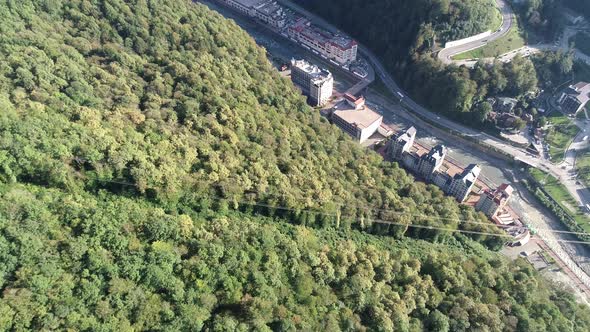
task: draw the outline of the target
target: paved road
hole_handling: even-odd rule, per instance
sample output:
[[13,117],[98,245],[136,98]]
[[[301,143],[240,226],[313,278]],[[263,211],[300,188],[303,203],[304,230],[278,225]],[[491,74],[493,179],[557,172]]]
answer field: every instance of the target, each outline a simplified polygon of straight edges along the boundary
[[558,165],[560,170],[560,181],[570,192],[575,193],[576,200],[584,205],[590,203],[590,192],[586,186],[581,182],[578,181],[573,175],[575,172],[575,166],[577,154],[579,151],[587,149],[590,145],[588,138],[590,134],[590,123],[575,119],[574,122],[580,129],[580,131],[570,144],[565,153],[563,161]]
[[502,15],[502,24],[499,30],[495,31],[490,35],[456,47],[445,48],[438,53],[438,57],[443,63],[448,64],[453,63],[452,57],[459,54],[482,47],[493,41],[503,37],[509,32],[513,24],[513,12],[509,5],[503,0],[495,0]]
[[[587,32],[589,28],[570,27],[566,27],[558,42],[554,44],[541,44],[527,45],[522,47],[505,53],[495,58],[460,60],[444,61],[448,64],[453,63],[459,66],[465,66],[472,69],[478,61],[482,60],[489,63],[493,63],[496,59],[503,62],[510,62],[515,56],[519,55],[525,57],[544,51],[560,51],[567,52],[571,51],[570,38],[579,32]],[[590,65],[590,56],[582,52],[576,48],[573,53],[575,59],[585,62]]]
[[[569,46],[559,46],[548,44],[537,44],[533,45],[527,45],[515,50],[510,51],[501,55],[496,58],[491,58],[463,60],[453,60],[453,63],[459,66],[465,66],[472,69],[478,61],[482,60],[488,63],[493,63],[496,59],[505,63],[509,62],[518,55],[525,57],[545,51],[560,51],[569,52],[570,50]],[[576,60],[583,61],[590,65],[590,57],[577,49],[574,49],[573,55]]]

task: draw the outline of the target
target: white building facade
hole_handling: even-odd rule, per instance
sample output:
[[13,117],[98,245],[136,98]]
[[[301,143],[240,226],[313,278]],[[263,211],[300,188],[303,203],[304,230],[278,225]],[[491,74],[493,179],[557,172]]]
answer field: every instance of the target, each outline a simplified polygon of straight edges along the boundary
[[414,127],[410,127],[409,129],[392,139],[389,148],[389,153],[392,159],[397,160],[401,160],[404,153],[408,153],[413,146],[416,134],[416,130]]
[[229,7],[244,14],[258,19],[266,24],[276,28],[283,28],[286,24],[286,16],[282,7],[273,0],[217,0]]
[[382,123],[383,117],[366,106],[364,97],[359,97],[359,98],[349,95],[345,95],[344,99],[335,106],[331,118],[333,123],[353,137],[360,143],[364,142],[377,132]]
[[481,166],[474,164],[470,164],[461,174],[457,174],[452,180],[448,188],[448,193],[456,198],[458,202],[463,202],[467,198],[473,187],[476,182],[481,170]]
[[333,84],[334,80],[332,75],[328,70],[322,69],[304,60],[297,60],[293,59],[291,62],[291,80],[302,89],[302,92],[309,97],[310,103],[314,106],[321,106],[328,102],[332,95],[333,91]]
[[443,145],[439,144],[430,150],[427,155],[423,156],[420,160],[418,167],[418,174],[425,178],[427,180],[432,180],[435,174],[443,163],[447,153],[447,148]]

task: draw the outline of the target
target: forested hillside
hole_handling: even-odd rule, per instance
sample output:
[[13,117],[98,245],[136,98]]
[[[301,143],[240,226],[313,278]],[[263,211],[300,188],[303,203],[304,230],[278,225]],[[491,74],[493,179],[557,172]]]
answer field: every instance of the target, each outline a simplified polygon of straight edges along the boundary
[[572,0],[534,0],[520,1],[510,0],[514,10],[521,20],[521,24],[527,28],[525,32],[535,34],[538,39],[549,41],[559,35],[563,27],[562,10],[564,3],[565,5]]
[[454,331],[589,331],[590,311],[563,291],[548,288],[524,259],[511,263],[478,247],[450,247],[411,240],[397,241],[352,232],[344,233],[329,229],[319,231],[278,221],[231,212],[226,215],[204,209],[197,211],[184,208],[166,211],[145,201],[110,195],[69,194],[34,186],[2,185],[0,189],[0,287],[0,330],[147,331],[170,330],[197,331],[204,329],[211,331]]
[[[211,198],[225,198],[221,205],[234,206],[246,200],[269,205],[268,212],[289,215],[295,222],[313,225],[329,222],[309,210],[333,213],[337,222],[397,236],[410,232],[414,236],[443,240],[450,234],[427,230],[422,231],[400,226],[372,226],[371,219],[378,218],[404,225],[414,223],[455,229],[461,227],[496,232],[485,217],[457,204],[435,187],[417,183],[400,168],[363,149],[309,108],[297,91],[272,68],[262,50],[235,25],[200,6],[186,1],[162,1],[158,2],[105,0],[94,6],[85,1],[48,1],[4,2],[0,10],[3,16],[0,55],[0,98],[3,110],[0,115],[0,177],[7,182],[23,182],[76,191],[104,189],[125,195],[141,195],[168,208],[180,203],[198,205]],[[502,243],[501,239],[480,237],[492,248]]]
[[[384,163],[379,155],[363,149],[308,108],[291,83],[279,77],[260,48],[234,24],[198,4],[182,0],[62,0],[0,1],[0,330],[122,330],[366,330],[531,330],[588,331],[590,312],[576,304],[571,296],[549,286],[524,262],[510,263],[483,248],[499,248],[504,238],[475,233],[470,239],[454,230],[499,232],[485,217],[443,195],[439,189],[416,182],[395,164]],[[410,227],[417,224],[435,229]],[[380,239],[369,232],[388,236]]]

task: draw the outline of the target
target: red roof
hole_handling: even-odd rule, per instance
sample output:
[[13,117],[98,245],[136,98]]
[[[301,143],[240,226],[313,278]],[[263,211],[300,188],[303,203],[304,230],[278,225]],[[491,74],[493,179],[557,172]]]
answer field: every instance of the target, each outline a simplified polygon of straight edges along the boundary
[[345,99],[357,105],[363,104],[365,102],[365,98],[363,96],[357,97],[354,96],[354,95],[347,93],[345,93],[344,96]]
[[589,83],[587,83],[582,81],[580,82],[579,82],[572,86],[577,90],[582,89],[586,87]]
[[289,29],[292,29],[297,31],[300,32],[304,30],[306,28],[309,21],[306,19],[302,17],[298,19],[296,23],[289,27]]

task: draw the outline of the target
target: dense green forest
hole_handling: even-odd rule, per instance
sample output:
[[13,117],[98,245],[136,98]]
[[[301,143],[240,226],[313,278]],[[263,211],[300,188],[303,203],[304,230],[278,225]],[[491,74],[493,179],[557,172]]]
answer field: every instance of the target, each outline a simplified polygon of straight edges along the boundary
[[1,185],[0,190],[0,288],[0,330],[150,331],[171,330],[196,331],[203,329],[211,331],[364,331],[589,331],[590,313],[587,307],[576,303],[572,296],[541,281],[531,265],[523,260],[511,262],[476,245],[440,245],[414,240],[401,241],[332,229],[316,230],[232,211],[225,213],[180,208],[166,211],[150,203],[101,192],[97,195],[71,194],[30,185]]
[[[222,197],[229,206],[244,201],[253,201],[269,205],[268,212],[289,215],[295,222],[313,225],[328,222],[308,210],[337,214],[336,223],[346,223],[399,237],[407,234],[444,241],[448,233],[394,226],[385,228],[370,221],[377,218],[400,224],[416,223],[453,229],[468,228],[489,232],[498,231],[483,216],[457,204],[434,186],[416,182],[395,164],[385,163],[380,156],[363,149],[309,108],[290,82],[279,77],[260,48],[233,24],[197,5],[182,1],[152,2],[111,0],[92,5],[85,1],[63,1],[4,2],[0,10],[3,14],[0,58],[0,178],[7,182],[24,182],[76,191],[104,189],[126,195],[141,195],[168,208],[185,201],[198,206],[207,197]],[[492,247],[500,246],[501,238],[478,238]]]
[[[314,1],[296,0],[301,4],[337,25],[373,50],[409,93],[430,109],[471,125],[482,125],[486,118],[481,106],[487,98],[496,96],[513,97],[523,100],[527,92],[546,87],[549,82],[561,83],[562,79],[571,73],[573,60],[571,55],[554,53],[535,60],[519,59],[509,64],[479,65],[476,70],[446,66],[436,59],[433,52],[436,47],[443,47],[445,41],[472,35],[485,30],[486,19],[480,17],[493,12],[488,6],[495,6],[495,2],[477,1],[424,0],[420,1],[396,0],[373,1],[353,0],[342,1],[336,0]],[[552,0],[519,1],[515,8],[520,20],[527,28],[525,34],[533,34],[538,39],[551,40],[559,31],[559,2]],[[538,71],[543,71],[543,79],[551,72],[551,80],[539,80]]]
[[469,238],[452,231],[499,232],[483,215],[457,203],[434,186],[416,182],[399,167],[362,148],[310,109],[295,89],[272,68],[262,49],[234,24],[202,6],[185,0],[46,0],[24,1],[0,0],[0,266],[0,330],[215,330],[395,330],[586,331],[590,325],[590,313],[568,294],[545,283],[524,260],[511,263],[484,248],[499,248],[504,238],[487,234],[472,234]]
[[[499,96],[520,97],[519,109],[532,109],[532,103],[528,102],[523,97],[530,91],[540,88],[549,89],[571,77],[574,63],[572,54],[560,52],[545,52],[530,58],[517,57],[509,63],[496,62],[492,65],[480,62],[472,69],[454,66],[446,66],[436,59],[426,56],[421,57],[409,66],[414,69],[406,74],[401,81],[404,85],[409,86],[413,95],[423,101],[433,109],[466,123],[483,125],[490,111],[483,112],[480,106],[485,103],[488,97]],[[423,82],[419,86],[414,82]]]
[[562,12],[563,4],[570,0],[534,0],[516,1],[512,0],[513,8],[526,29],[524,30],[525,35],[533,34],[536,40],[549,41],[559,35],[563,26]]

